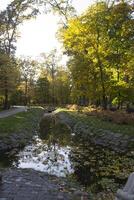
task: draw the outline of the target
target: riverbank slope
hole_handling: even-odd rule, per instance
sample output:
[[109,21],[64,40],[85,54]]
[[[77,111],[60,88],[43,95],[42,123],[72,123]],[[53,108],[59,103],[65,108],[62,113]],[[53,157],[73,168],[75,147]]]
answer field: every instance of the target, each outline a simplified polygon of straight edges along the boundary
[[25,146],[27,142],[28,142],[32,139],[33,135],[37,131],[39,122],[44,112],[44,109],[41,107],[32,107],[26,111],[15,114],[15,115],[0,119],[0,153],[2,153],[8,151],[9,151],[14,148],[19,148]]

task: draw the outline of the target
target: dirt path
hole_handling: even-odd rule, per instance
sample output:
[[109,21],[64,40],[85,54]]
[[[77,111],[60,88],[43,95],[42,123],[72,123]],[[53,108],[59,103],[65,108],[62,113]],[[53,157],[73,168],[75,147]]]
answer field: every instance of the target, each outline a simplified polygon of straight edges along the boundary
[[15,106],[11,108],[12,109],[1,111],[0,114],[0,118],[5,118],[9,116],[14,115],[20,112],[23,112],[27,110],[26,106]]

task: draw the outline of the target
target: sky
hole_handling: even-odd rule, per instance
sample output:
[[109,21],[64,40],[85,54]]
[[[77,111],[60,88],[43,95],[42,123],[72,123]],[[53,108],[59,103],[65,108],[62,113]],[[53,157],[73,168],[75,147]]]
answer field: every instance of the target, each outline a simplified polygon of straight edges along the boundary
[[[38,57],[42,52],[47,53],[51,51],[52,49],[56,48],[60,53],[61,49],[61,45],[58,41],[56,37],[56,33],[58,29],[58,24],[59,20],[58,16],[54,16],[53,14],[44,14],[40,15],[35,19],[25,22],[19,28],[20,36],[17,41],[17,49],[16,54],[18,57],[21,56],[27,56]],[[78,13],[82,13],[93,1],[94,0],[73,0],[73,4]],[[0,0],[0,9],[4,9],[6,6],[11,0]],[[64,57],[63,62],[66,62],[66,57]]]

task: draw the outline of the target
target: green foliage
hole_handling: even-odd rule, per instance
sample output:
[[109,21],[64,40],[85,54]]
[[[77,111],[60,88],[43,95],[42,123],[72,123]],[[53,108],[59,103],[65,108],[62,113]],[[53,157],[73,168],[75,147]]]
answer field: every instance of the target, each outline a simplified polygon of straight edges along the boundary
[[[16,42],[19,35],[18,30],[18,26],[22,24],[26,20],[36,17],[39,12],[40,8],[41,7],[36,4],[40,3],[33,0],[27,0],[29,1],[21,0],[14,0],[7,6],[6,10],[0,11],[0,57],[1,61],[0,66],[0,75],[1,73],[0,82],[1,89],[0,93],[4,98],[4,107],[5,109],[9,108],[10,93],[14,90],[16,90],[16,94],[12,94],[12,103],[17,103],[17,101],[13,101],[13,96],[18,95],[18,91],[22,91],[25,95],[24,103],[26,104],[31,101],[31,99],[34,95],[34,86],[35,66],[35,62],[23,59],[20,65],[21,65],[20,73],[20,77],[17,77],[18,67],[12,62],[16,62],[15,60]],[[59,14],[66,19],[72,14],[74,10],[70,3],[70,0],[62,1],[64,0],[59,0],[53,1],[45,0],[41,2],[41,6],[46,12],[51,11],[55,12]],[[15,80],[18,79],[17,81],[20,81],[20,87],[18,88]],[[54,98],[54,95],[52,93],[51,98]],[[25,81],[25,86],[23,85]],[[20,103],[19,98],[18,103]],[[36,65],[37,67],[37,62]]]
[[49,91],[50,84],[47,78],[48,77],[39,77],[39,78],[36,83],[35,90],[35,101],[41,104],[45,104],[49,103],[50,96]]
[[0,11],[0,56],[1,60],[0,67],[0,73],[1,75],[0,80],[2,85],[1,88],[2,89],[1,93],[4,97],[4,107],[5,109],[9,108],[9,104],[10,94],[14,89],[16,89],[15,85],[16,83],[16,79],[18,79],[17,75],[18,69],[14,55],[16,48],[16,43],[18,35],[18,26],[23,23],[24,20],[26,20],[30,19],[36,15],[37,14],[37,10],[33,7],[31,3],[34,1],[30,0],[27,2],[23,0],[13,0],[7,7],[4,11]]
[[21,90],[16,90],[11,94],[10,99],[11,106],[12,105],[19,105],[17,104],[22,105],[23,105],[25,101],[25,95],[23,91]]
[[[40,64],[41,68],[40,76],[36,84],[36,88],[37,94],[36,92],[37,99],[41,97],[41,99],[43,99],[44,103],[57,104],[65,104],[69,103],[70,99],[70,75],[68,70],[64,67],[60,66],[59,62],[61,59],[56,50],[57,49],[53,49],[49,54],[42,54],[43,62]],[[38,94],[37,95],[38,91],[40,97],[37,96]],[[46,87],[45,85],[46,83]]]
[[68,64],[69,70],[70,68],[73,84],[73,88],[72,93],[73,98],[79,99],[81,95],[82,96],[86,96],[90,99],[90,103],[99,104],[106,108],[116,97],[118,100],[118,109],[124,102],[125,104],[127,99],[129,102],[133,102],[133,97],[131,98],[129,94],[130,88],[132,88],[133,77],[134,77],[130,71],[133,67],[133,57],[134,33],[133,29],[134,25],[133,12],[133,6],[129,3],[120,1],[114,5],[114,3],[110,5],[106,1],[102,1],[90,6],[88,10],[82,15],[76,18],[72,18],[69,22],[67,27],[60,30],[59,37],[63,43],[66,53],[70,56],[70,60]]
[[[0,83],[1,87],[0,94],[4,99],[4,107],[8,108],[11,93],[21,91],[24,93],[25,97],[24,103],[43,103],[64,104],[72,102],[82,105],[93,104],[97,106],[101,106],[105,109],[109,106],[115,105],[118,108],[122,108],[124,105],[128,107],[134,103],[134,61],[133,57],[134,49],[134,30],[133,5],[129,2],[125,1],[121,1],[110,3],[106,1],[97,2],[90,6],[86,12],[79,16],[74,16],[75,13],[70,0],[45,0],[40,2],[40,6],[37,6],[38,3],[33,0],[24,1],[26,0],[14,0],[9,4],[5,10],[0,12],[0,58],[1,56],[0,67],[1,79]],[[45,75],[36,78],[36,68],[40,67],[37,62],[26,59],[22,59],[21,65],[21,69],[19,69],[14,57],[14,54],[16,50],[16,43],[18,35],[18,26],[23,23],[24,20],[28,20],[36,16],[39,12],[40,8],[48,12],[52,11],[59,14],[63,18],[64,26],[59,32],[59,37],[62,42],[65,49],[65,53],[70,57],[68,64],[68,70],[61,68],[58,63],[59,61],[56,50],[54,50],[48,55],[43,55],[44,62],[42,64]],[[16,103],[12,98],[12,102]]]
[[19,60],[20,74],[20,88],[21,88],[23,93],[24,93],[25,98],[24,99],[24,104],[27,105],[29,103],[31,103],[31,100],[34,95],[34,88],[36,76],[38,65],[38,63],[34,60],[33,60],[30,58],[23,58],[25,59],[21,59]]
[[6,54],[0,54],[0,61],[1,59],[0,64],[0,93],[4,98],[3,97],[4,101],[3,100],[4,104],[4,108],[6,108],[8,107],[9,97],[11,94],[15,89],[18,83],[19,73],[19,69],[17,63],[15,59]]

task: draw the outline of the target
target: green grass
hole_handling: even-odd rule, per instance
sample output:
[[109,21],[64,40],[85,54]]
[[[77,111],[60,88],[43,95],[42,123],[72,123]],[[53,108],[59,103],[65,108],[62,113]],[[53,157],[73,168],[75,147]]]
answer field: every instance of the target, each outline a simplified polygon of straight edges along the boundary
[[81,122],[85,124],[85,123],[88,124],[94,128],[94,132],[96,130],[102,129],[103,130],[108,130],[115,133],[119,133],[127,135],[133,135],[134,137],[134,125],[118,124],[112,122],[106,121],[103,120],[95,116],[90,116],[85,114],[81,114],[75,111],[68,111],[67,109],[63,109],[59,108],[57,112],[61,112],[63,111],[67,113],[72,117],[76,119],[76,120]]
[[18,134],[23,131],[31,131],[38,126],[38,123],[40,119],[43,114],[43,109],[40,107],[34,107],[32,108],[26,112],[22,112],[12,116],[5,118],[0,119],[0,137],[9,135],[10,134],[14,133],[18,133]]

